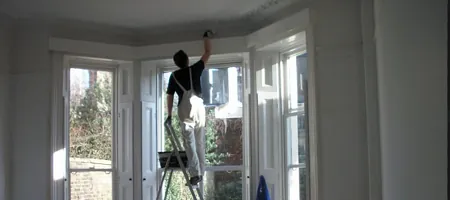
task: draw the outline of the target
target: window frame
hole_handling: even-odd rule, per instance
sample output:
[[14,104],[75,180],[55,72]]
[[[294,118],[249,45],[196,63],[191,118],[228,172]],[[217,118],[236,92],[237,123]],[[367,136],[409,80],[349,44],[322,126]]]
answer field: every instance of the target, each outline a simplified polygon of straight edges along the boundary
[[[315,153],[315,150],[311,151],[311,141],[310,134],[316,134],[309,126],[314,123],[314,119],[310,115],[311,107],[315,105],[310,103],[313,96],[314,83],[308,85],[307,96],[305,100],[305,109],[303,113],[307,118],[307,128],[305,140],[305,151],[306,149],[305,163],[291,164],[289,161],[290,151],[288,147],[290,146],[287,133],[287,118],[294,116],[300,117],[302,113],[299,109],[295,109],[289,108],[289,92],[287,75],[288,75],[287,67],[287,62],[290,57],[295,57],[307,53],[307,48],[305,44],[299,47],[291,48],[286,49],[280,53],[282,66],[281,69],[281,75],[280,94],[282,101],[282,114],[283,124],[282,128],[283,136],[283,144],[286,148],[284,149],[283,173],[285,187],[283,192],[284,192],[287,198],[289,198],[289,174],[290,170],[295,169],[299,170],[304,169],[306,170],[306,200],[312,200],[311,179],[311,173],[316,173],[316,169],[311,169],[311,153]],[[312,65],[308,64],[308,82],[314,81],[313,75]],[[300,182],[298,186],[301,186]]]
[[[176,71],[178,67],[172,64],[165,64],[157,67],[157,99],[157,129],[162,130],[164,129],[163,125],[164,121],[164,111],[165,107],[163,107],[165,99],[163,99],[163,95],[165,91],[163,87],[164,85],[164,73]],[[245,159],[249,159],[247,154],[251,152],[245,152],[245,145],[251,145],[246,143],[244,138],[244,134],[248,134],[245,128],[242,128],[243,133],[242,142],[243,148],[242,159],[242,164],[238,165],[205,166],[205,172],[219,172],[236,171],[240,171],[242,176],[242,198],[245,199],[247,198],[246,189],[246,182],[250,180],[245,176],[251,176],[246,174],[245,163],[246,163]],[[237,67],[241,69],[241,70],[245,70],[245,66],[244,60],[232,58],[226,58],[218,62],[214,60],[208,62],[206,66],[205,65],[205,70],[212,69],[220,69],[232,67]],[[246,110],[244,101],[247,101],[244,97],[245,93],[245,88],[246,78],[243,73],[242,80],[243,88],[241,92],[243,99],[242,105],[243,103],[242,113]],[[164,150],[161,148],[165,138],[164,138],[163,134],[157,134],[157,152]],[[160,181],[164,172],[164,168],[161,168],[158,163],[157,176],[157,180]],[[243,122],[246,121],[250,122],[250,119],[245,119],[244,114],[242,117]],[[204,189],[203,182],[200,186],[203,194]],[[179,168],[173,171],[181,171]],[[194,60],[191,57],[190,60]],[[243,123],[243,127],[244,125],[247,123]]]
[[[117,147],[118,141],[118,118],[117,118],[119,102],[118,93],[119,86],[118,85],[118,71],[120,62],[107,59],[101,59],[68,55],[63,55],[64,63],[63,70],[65,75],[62,80],[64,87],[63,97],[67,99],[68,103],[67,105],[63,105],[63,119],[64,123],[63,127],[63,137],[65,153],[65,165],[64,200],[70,200],[71,196],[71,173],[102,172],[111,174],[112,188],[112,198],[113,200],[117,199],[118,180],[116,179],[118,162],[117,156],[118,151]],[[70,69],[96,70],[108,72],[111,72],[113,77],[112,82],[113,86],[112,90],[113,94],[112,117],[112,131],[113,129],[112,138],[112,153],[111,168],[98,169],[82,168],[76,168],[72,169],[70,166],[70,135],[69,131],[70,124],[69,120],[70,102]]]

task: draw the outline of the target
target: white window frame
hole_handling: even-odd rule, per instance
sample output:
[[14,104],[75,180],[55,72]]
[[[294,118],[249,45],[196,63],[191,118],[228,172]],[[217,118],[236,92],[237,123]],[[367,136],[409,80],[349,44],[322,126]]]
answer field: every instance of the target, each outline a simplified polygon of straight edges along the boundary
[[[118,162],[117,158],[118,120],[117,116],[119,103],[118,92],[119,88],[118,83],[119,68],[120,62],[115,60],[85,57],[76,55],[65,54],[57,52],[52,52],[53,82],[52,99],[52,117],[51,121],[52,127],[52,173],[52,200],[66,200],[70,199],[70,172],[103,172],[112,174],[112,195],[113,199],[117,199],[118,180],[116,178]],[[112,72],[113,76],[113,140],[112,165],[110,169],[70,169],[69,131],[68,108],[70,101],[70,68],[89,69],[93,69]],[[56,155],[55,153],[62,150],[63,154]],[[64,162],[63,166],[59,163]],[[53,179],[57,176],[58,180]]]
[[[247,191],[246,186],[246,182],[249,181],[250,174],[246,174],[245,164],[247,159],[250,159],[250,152],[246,152],[246,145],[250,145],[245,136],[250,134],[248,129],[242,128],[243,134],[242,140],[243,148],[243,161],[241,165],[233,165],[211,166],[206,166],[205,169],[206,172],[229,171],[240,171],[242,174],[242,195],[243,199],[249,198],[251,191]],[[178,67],[174,65],[167,65],[160,67],[158,67],[157,72],[158,73],[157,77],[157,92],[158,100],[157,104],[158,108],[157,127],[158,130],[163,130],[164,114],[164,110],[163,106],[165,99],[163,99],[163,74],[166,72],[170,72],[174,71],[178,69]],[[242,71],[247,67],[245,64],[243,59],[237,59],[233,57],[224,58],[210,61],[207,65],[212,67],[205,67],[205,70],[212,68],[216,69],[232,67],[240,67]],[[246,105],[244,101],[249,101],[245,96],[245,84],[247,81],[244,72],[242,78],[243,87],[241,92],[243,101],[243,113],[247,110]],[[161,134],[157,134],[157,141],[158,151],[161,151],[162,144],[164,143],[164,136]],[[160,167],[158,163],[158,173],[157,177],[159,182],[161,180],[164,169]],[[244,114],[242,118],[243,122],[243,126],[250,123],[245,123],[245,121],[250,121],[250,119],[246,119]],[[194,60],[196,58],[190,58],[190,60]],[[203,184],[201,187],[203,188]]]
[[[289,196],[289,171],[292,169],[306,169],[307,173],[306,200],[310,200],[309,193],[310,186],[309,183],[309,154],[309,147],[308,143],[309,137],[309,131],[307,132],[306,137],[306,162],[304,165],[303,163],[297,164],[289,164],[290,156],[292,156],[288,147],[292,146],[289,143],[286,127],[288,118],[294,116],[300,117],[301,113],[299,110],[293,110],[289,108],[288,84],[289,84],[287,67],[287,60],[291,57],[295,57],[302,54],[306,53],[306,47],[302,46],[301,48],[293,49],[288,50],[281,53],[281,68],[282,73],[280,75],[283,77],[279,80],[283,80],[280,85],[280,89],[282,98],[282,112],[283,124],[282,128],[283,136],[284,140],[283,141],[285,149],[284,150],[284,175],[284,181],[286,186],[284,192],[287,199]],[[309,114],[305,109],[305,115]],[[308,119],[309,122],[309,116]]]
[[65,127],[67,128],[64,132],[65,136],[66,156],[67,182],[66,180],[65,194],[66,192],[65,200],[70,200],[70,178],[71,173],[84,172],[103,172],[112,174],[112,196],[113,200],[117,199],[117,179],[115,178],[117,171],[118,162],[117,158],[118,130],[118,121],[117,117],[118,111],[118,70],[119,64],[113,61],[101,60],[96,60],[85,58],[80,57],[68,56],[68,65],[64,65],[67,69],[67,75],[65,80],[67,87],[67,99],[70,107],[70,70],[75,68],[88,70],[90,69],[106,71],[113,73],[113,104],[112,113],[113,131],[112,138],[113,136],[112,157],[111,169],[70,169],[70,157],[69,142],[70,138],[69,133],[69,124],[68,117],[69,113],[67,113],[69,108],[65,107],[64,110]]
[[[285,148],[283,156],[283,168],[282,170],[285,188],[283,192],[286,199],[288,198],[289,192],[288,184],[289,178],[289,170],[295,168],[306,168],[307,173],[306,176],[306,196],[307,200],[318,200],[318,165],[317,161],[318,153],[317,151],[318,147],[316,121],[316,106],[315,89],[316,82],[315,78],[314,55],[313,49],[312,30],[310,26],[305,30],[306,36],[306,42],[298,46],[291,46],[280,50],[281,61],[280,86],[280,97],[282,104],[282,113],[283,123],[282,130],[283,134],[282,143]],[[288,141],[286,129],[286,118],[297,115],[299,117],[300,112],[296,110],[289,110],[287,87],[284,87],[288,84],[286,76],[287,64],[287,59],[292,56],[297,56],[305,53],[309,54],[307,55],[308,78],[308,96],[305,100],[308,104],[304,111],[307,116],[308,129],[306,135],[306,155],[306,164],[288,164],[289,158]]]

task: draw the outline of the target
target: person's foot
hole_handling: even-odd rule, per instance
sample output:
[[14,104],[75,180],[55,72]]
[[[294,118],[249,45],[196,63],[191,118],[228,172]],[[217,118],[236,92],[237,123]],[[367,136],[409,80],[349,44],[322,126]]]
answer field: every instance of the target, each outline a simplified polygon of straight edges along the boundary
[[191,177],[189,181],[189,184],[194,187],[198,186],[198,183],[202,181],[202,176],[193,176],[195,177]]
[[192,185],[196,185],[200,182],[202,181],[202,177],[200,176],[193,176],[195,177],[191,177],[190,180],[190,184]]

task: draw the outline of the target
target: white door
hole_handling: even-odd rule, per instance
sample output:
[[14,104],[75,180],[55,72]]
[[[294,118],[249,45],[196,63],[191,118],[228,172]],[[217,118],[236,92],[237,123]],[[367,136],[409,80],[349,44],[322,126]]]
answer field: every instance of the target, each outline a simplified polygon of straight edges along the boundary
[[119,66],[118,80],[119,90],[118,94],[119,102],[117,119],[118,117],[118,134],[116,142],[117,146],[117,173],[116,184],[118,188],[116,188],[117,200],[129,200],[133,199],[133,150],[132,146],[133,142],[132,140],[133,126],[133,67],[131,62],[129,63],[124,63]]
[[156,196],[158,183],[157,168],[157,125],[156,96],[157,72],[155,63],[151,62],[143,62],[141,72],[141,92],[142,114],[142,185],[142,200],[155,200]]
[[272,199],[281,199],[281,159],[282,155],[280,139],[281,135],[280,116],[280,103],[278,87],[279,59],[279,52],[261,51],[257,51],[254,55],[254,72],[256,79],[256,95],[257,100],[256,117],[256,121],[257,125],[256,132],[258,139],[259,169],[259,174],[265,178]]

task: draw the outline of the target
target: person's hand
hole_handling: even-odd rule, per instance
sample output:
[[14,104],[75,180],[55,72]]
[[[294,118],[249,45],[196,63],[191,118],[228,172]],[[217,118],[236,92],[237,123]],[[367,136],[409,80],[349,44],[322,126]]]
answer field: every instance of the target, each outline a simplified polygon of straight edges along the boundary
[[168,116],[165,121],[165,124],[172,125],[172,120],[171,116]]
[[204,32],[203,37],[204,38],[211,38],[213,36],[213,32],[210,30],[208,30]]

